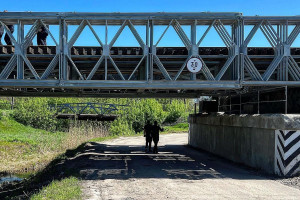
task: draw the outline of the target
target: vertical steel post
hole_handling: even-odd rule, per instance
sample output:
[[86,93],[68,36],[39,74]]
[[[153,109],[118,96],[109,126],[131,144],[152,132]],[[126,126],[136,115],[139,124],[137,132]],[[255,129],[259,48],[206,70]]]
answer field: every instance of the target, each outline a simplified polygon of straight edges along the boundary
[[153,52],[154,54],[153,50],[154,36],[154,23],[152,19],[150,22],[150,28],[149,26],[150,30],[150,51],[149,56],[150,54],[149,63],[150,66],[149,67],[150,77],[149,78],[151,82],[153,79]]
[[[107,48],[108,42],[108,24],[106,19],[105,24],[105,48]],[[108,76],[108,68],[107,55],[105,55],[105,67],[104,71],[105,75],[104,79],[107,80]]]
[[220,96],[218,96],[218,112],[220,112]]
[[108,67],[107,56],[105,56],[105,80],[107,80],[108,76]]
[[145,60],[145,80],[148,81],[149,79],[149,29],[150,23],[149,25],[149,21],[148,19],[146,26],[146,47],[144,48],[148,48],[148,53]]
[[69,53],[69,49],[67,44],[68,40],[68,34],[67,25],[64,19],[60,19],[60,27],[59,25],[60,33],[60,37],[59,35],[60,43],[60,51],[61,49],[60,56],[60,80],[68,80],[68,63],[67,56]]
[[15,109],[14,108],[14,97],[11,97],[11,110]]
[[232,114],[232,110],[231,101],[231,94],[230,97],[230,103],[229,107],[230,111],[230,114]]
[[287,92],[288,89],[286,85],[285,87],[285,114],[287,114],[288,110],[287,111],[288,103],[288,92],[287,94],[288,90]]
[[244,57],[242,53],[241,54],[242,48],[242,47],[244,39],[244,24],[243,19],[239,19],[238,22],[238,41],[237,46],[239,53],[238,52],[237,67],[237,80],[242,80],[243,82],[244,76]]
[[[189,51],[190,57],[193,53],[193,48],[197,45],[196,36],[196,26],[197,22],[196,20],[192,23],[191,28],[191,41],[192,45],[190,50]],[[189,79],[193,80],[196,80],[196,75],[195,73],[191,73],[190,76],[192,77]]]
[[258,99],[257,104],[258,102],[258,108],[257,113],[260,114],[260,93],[258,89]]
[[[232,41],[234,41],[237,45],[237,22],[235,22],[235,23],[231,25],[231,35]],[[236,60],[238,59],[234,59],[234,61],[232,63],[231,74],[232,80],[236,80],[236,71],[237,65]],[[232,45],[230,48],[229,46],[229,55],[234,55],[235,52],[233,50],[234,46],[232,49]]]
[[240,116],[242,113],[242,101],[241,94],[239,95],[240,97]]
[[[21,47],[21,49],[19,50],[23,51],[19,53],[23,54],[27,50],[22,46],[21,45],[24,40],[24,25],[21,20],[18,20],[18,25],[17,38],[17,42]],[[24,63],[23,59],[21,55],[17,55],[17,79],[24,79]]]

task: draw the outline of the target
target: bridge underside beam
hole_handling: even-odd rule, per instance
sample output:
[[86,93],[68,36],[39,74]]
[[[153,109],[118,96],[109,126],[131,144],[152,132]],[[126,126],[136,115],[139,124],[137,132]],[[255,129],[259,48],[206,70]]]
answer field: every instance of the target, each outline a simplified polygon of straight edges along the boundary
[[89,114],[59,114],[55,117],[58,119],[70,119],[85,120],[102,121],[113,121],[118,117],[115,115],[105,115]]

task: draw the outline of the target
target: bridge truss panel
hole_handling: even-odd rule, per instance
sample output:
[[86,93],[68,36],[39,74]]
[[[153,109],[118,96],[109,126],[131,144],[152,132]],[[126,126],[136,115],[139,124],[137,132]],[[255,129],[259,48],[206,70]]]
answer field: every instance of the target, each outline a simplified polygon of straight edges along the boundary
[[[291,46],[300,34],[300,17],[262,17],[258,16],[252,17],[244,16],[240,13],[42,13],[9,12],[0,14],[0,23],[12,41],[14,47],[1,46],[0,59],[0,83],[2,95],[10,94],[14,95],[19,92],[24,94],[35,89],[35,94],[43,91],[50,95],[58,91],[63,97],[68,93],[63,90],[71,90],[74,94],[97,93],[115,94],[142,95],[157,96],[170,93],[175,96],[187,96],[192,97],[205,93],[213,93],[217,91],[236,90],[246,86],[300,85],[300,69],[298,64],[300,57],[297,53],[291,53]],[[266,53],[258,56],[248,45],[259,29],[270,43],[271,49],[259,50]],[[32,40],[43,25],[55,43],[55,47],[31,47]],[[167,31],[172,28],[185,46],[183,47],[160,47],[159,43]],[[99,44],[95,47],[75,47],[75,43],[86,27],[90,30]],[[118,47],[114,44],[127,27],[138,43],[139,47]],[[208,47],[204,48],[199,47],[209,32],[214,29],[224,44],[225,48]],[[199,74],[190,73],[186,68],[186,63],[192,57],[197,57],[203,62],[203,66]],[[59,39],[55,39],[54,35],[46,25],[57,25],[59,29]],[[108,41],[109,33],[107,28],[111,26],[119,26],[118,32],[111,36],[112,40]],[[166,26],[158,41],[154,41],[157,27]],[[105,38],[100,37],[94,26],[105,26]],[[11,33],[7,25],[17,25],[17,37]],[[205,33],[197,37],[197,27],[206,27]],[[73,35],[69,34],[69,25],[78,25]],[[145,27],[145,38],[137,31],[137,27]],[[25,36],[24,32],[24,25],[31,25],[30,29]],[[245,36],[245,29],[248,25],[252,27],[249,34]],[[187,35],[183,27],[190,27],[191,34]]]

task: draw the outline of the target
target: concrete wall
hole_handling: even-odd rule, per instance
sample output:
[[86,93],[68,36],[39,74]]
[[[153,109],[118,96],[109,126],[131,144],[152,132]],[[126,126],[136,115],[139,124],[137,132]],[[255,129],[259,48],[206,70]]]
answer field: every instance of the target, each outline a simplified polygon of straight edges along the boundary
[[213,114],[208,115],[202,114],[204,115],[190,115],[189,120],[190,125],[189,138],[189,145],[208,151],[221,156],[235,162],[244,164],[255,168],[260,169],[272,174],[275,173],[274,163],[276,163],[275,148],[276,147],[275,140],[275,130],[300,130],[300,120],[299,115],[235,115]]

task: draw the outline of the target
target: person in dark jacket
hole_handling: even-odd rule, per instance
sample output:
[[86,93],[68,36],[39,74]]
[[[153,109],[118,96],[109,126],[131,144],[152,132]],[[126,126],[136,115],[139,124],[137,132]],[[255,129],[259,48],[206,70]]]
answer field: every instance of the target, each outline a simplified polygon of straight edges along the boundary
[[157,147],[159,140],[159,131],[163,131],[163,129],[159,126],[157,121],[155,121],[153,126],[152,127],[152,137],[154,144],[154,146],[153,153],[157,154],[158,152],[158,147]]
[[0,26],[0,45],[2,45],[2,44],[1,40],[4,33],[4,28],[1,24]]
[[[8,34],[6,32],[4,39],[7,45],[12,45],[11,39],[10,38]],[[14,32],[14,25],[7,25],[7,27],[10,31],[12,35]]]
[[144,136],[146,140],[145,152],[147,152],[147,148],[149,148],[148,151],[151,152],[152,135],[152,124],[151,126],[149,119],[144,127]]
[[[4,28],[0,23],[0,45],[2,45],[2,42],[1,42],[3,34],[4,34]],[[2,11],[5,12],[7,12],[7,10]]]
[[46,46],[47,45],[47,41],[46,41],[48,34],[48,33],[45,27],[43,25],[39,30],[37,34],[37,44],[40,45]]
[[[12,43],[10,38],[6,32],[4,39],[7,45],[12,45]],[[10,31],[12,35],[14,31],[14,25],[7,25],[7,27]],[[5,12],[9,12],[6,10],[2,11]],[[4,27],[3,28],[4,30]]]

